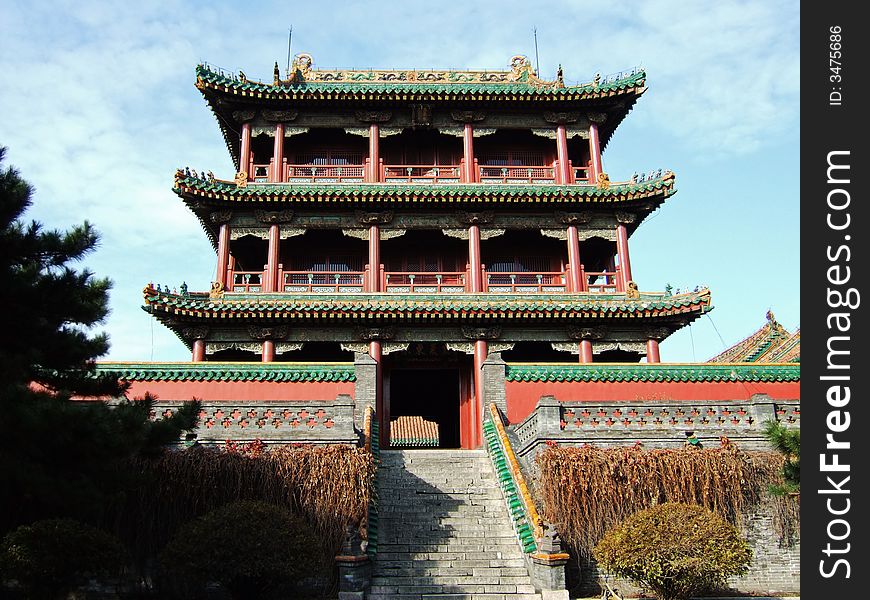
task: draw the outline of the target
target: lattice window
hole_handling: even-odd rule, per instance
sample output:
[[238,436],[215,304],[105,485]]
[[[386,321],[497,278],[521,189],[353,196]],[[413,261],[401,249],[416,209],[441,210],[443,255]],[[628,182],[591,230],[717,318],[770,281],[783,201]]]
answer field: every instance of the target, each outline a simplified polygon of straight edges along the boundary
[[542,256],[496,256],[487,265],[487,270],[493,272],[537,272],[535,273],[549,272],[553,270],[553,261],[550,257]]
[[507,151],[489,152],[483,153],[478,157],[478,161],[481,166],[539,166],[547,164],[543,152],[524,150],[505,150]]
[[447,257],[421,257],[404,257],[389,259],[386,264],[387,270],[392,271],[405,272],[430,273],[464,271],[464,264],[461,269],[457,267],[457,262],[455,258]]
[[293,158],[293,164],[306,165],[304,164],[321,165],[359,165],[364,163],[365,158],[362,152],[344,149],[320,149],[296,153]]
[[365,266],[365,261],[362,257],[349,255],[337,255],[333,256],[310,257],[294,257],[291,262],[293,271],[330,272],[359,272],[364,270]]

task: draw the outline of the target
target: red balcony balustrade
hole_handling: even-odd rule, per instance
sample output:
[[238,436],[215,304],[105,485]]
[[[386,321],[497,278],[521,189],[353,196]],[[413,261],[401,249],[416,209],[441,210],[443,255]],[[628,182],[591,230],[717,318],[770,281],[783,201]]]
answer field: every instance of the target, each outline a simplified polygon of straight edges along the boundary
[[575,167],[569,162],[572,179],[571,183],[586,184],[592,184],[596,182],[589,181],[591,170],[586,166]]
[[249,180],[259,183],[265,183],[269,181],[269,177],[270,163],[264,164],[252,164],[252,171],[249,175]]
[[360,271],[288,271],[279,268],[280,291],[287,293],[362,293],[365,288],[364,282],[365,273]]
[[619,270],[611,271],[593,272],[585,271],[584,274],[587,278],[587,288],[589,292],[596,293],[617,293],[623,291],[619,275]]
[[[368,267],[363,271],[343,271],[285,270],[279,264],[277,293],[299,294],[364,293],[367,289]],[[424,294],[460,294],[469,292],[470,272],[431,272],[385,271],[381,267],[379,273],[382,291],[389,293]],[[570,292],[568,271],[535,272],[488,271],[483,267],[483,293],[506,294],[556,294]],[[621,274],[617,267],[617,271],[583,272],[587,293],[623,293]],[[263,293],[265,289],[266,269],[262,271],[234,271],[230,273],[231,286],[229,291],[239,293]]]
[[520,272],[485,272],[485,291],[492,293],[557,293],[566,292],[568,288],[568,280],[566,272],[544,272],[540,273]]
[[422,183],[426,184],[449,183],[459,183],[461,179],[461,165],[382,165],[381,181],[389,183]]
[[466,292],[467,272],[441,272],[437,273],[415,272],[384,272],[382,289],[391,293],[462,293]]
[[231,286],[230,291],[244,293],[258,293],[264,291],[263,287],[265,280],[265,270],[261,271],[232,271]]
[[298,183],[304,182],[315,183],[356,183],[363,182],[365,178],[365,164],[287,164],[283,182]]
[[556,170],[553,166],[541,165],[515,166],[497,166],[485,165],[479,167],[478,177],[480,182],[485,184],[502,183],[536,184],[543,183],[553,183],[555,180],[555,174]]

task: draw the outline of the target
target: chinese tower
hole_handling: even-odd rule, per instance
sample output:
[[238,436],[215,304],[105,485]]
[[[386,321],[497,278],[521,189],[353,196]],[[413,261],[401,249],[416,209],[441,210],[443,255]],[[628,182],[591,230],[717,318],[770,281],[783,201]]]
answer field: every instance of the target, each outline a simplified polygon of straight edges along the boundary
[[[566,598],[564,567],[568,557],[538,514],[523,475],[540,449],[551,444],[681,446],[716,442],[725,435],[747,448],[767,448],[761,425],[771,419],[797,425],[800,421],[799,364],[739,358],[800,355],[734,349],[705,364],[661,363],[659,342],[712,309],[706,288],[682,293],[641,289],[634,280],[629,242],[636,229],[675,192],[675,175],[668,170],[627,178],[608,174],[601,152],[646,88],[646,72],[637,69],[575,85],[541,79],[525,56],[514,56],[506,70],[318,70],[309,54],[299,54],[283,78],[276,63],[272,81],[256,81],[203,64],[196,68],[196,85],[216,118],[237,172],[221,176],[184,169],[176,172],[173,190],[198,219],[216,251],[216,275],[209,291],[147,285],[144,308],[190,347],[192,360],[184,363],[103,363],[131,385],[130,394],[155,393],[163,412],[192,397],[202,398],[198,440],[360,444],[381,453],[378,502],[367,519],[367,553],[372,563],[341,556],[341,598],[421,598],[433,593],[458,593],[467,597]],[[793,557],[770,542],[759,581],[785,573]],[[759,343],[788,336],[776,328],[751,338]],[[429,553],[425,565],[416,564],[415,544]],[[450,544],[479,545],[458,554]]]

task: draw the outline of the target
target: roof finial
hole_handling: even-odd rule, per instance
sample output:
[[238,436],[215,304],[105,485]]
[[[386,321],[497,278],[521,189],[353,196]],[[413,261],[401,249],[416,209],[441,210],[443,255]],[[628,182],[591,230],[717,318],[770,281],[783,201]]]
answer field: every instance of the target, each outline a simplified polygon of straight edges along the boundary
[[563,69],[561,64],[558,65],[558,66],[556,78],[557,83],[559,87],[564,87]]
[[772,324],[776,324],[776,320],[773,312],[769,309],[766,314],[767,321]]
[[274,80],[274,84],[276,85],[280,83],[280,74],[279,67],[277,61],[275,61],[274,66],[273,74]]

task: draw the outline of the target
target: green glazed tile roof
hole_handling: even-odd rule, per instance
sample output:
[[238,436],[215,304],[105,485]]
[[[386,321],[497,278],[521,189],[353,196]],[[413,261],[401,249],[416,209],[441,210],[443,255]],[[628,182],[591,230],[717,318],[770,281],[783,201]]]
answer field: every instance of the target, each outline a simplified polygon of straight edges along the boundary
[[800,362],[800,330],[791,333],[782,326],[775,318],[772,312],[768,311],[766,315],[767,322],[759,329],[751,335],[712,358],[707,362],[756,362],[760,363],[779,362]]
[[266,320],[342,320],[354,322],[399,321],[425,322],[431,320],[487,321],[516,318],[557,320],[582,318],[595,319],[660,317],[673,315],[700,316],[711,309],[710,293],[707,289],[672,296],[656,293],[643,293],[638,300],[627,299],[624,294],[431,294],[400,295],[396,294],[321,294],[301,295],[279,294],[240,294],[226,293],[220,298],[211,298],[205,293],[178,294],[157,290],[149,285],[144,291],[146,305],[144,309],[159,318],[174,316],[190,320],[215,319]]
[[223,382],[246,381],[299,382],[352,382],[356,380],[355,371],[353,363],[239,363],[213,362],[179,363],[125,362],[102,362],[97,364],[97,371],[102,373],[109,372],[116,373],[119,378],[129,382],[142,381],[170,381]]
[[675,177],[673,172],[667,171],[660,177],[642,182],[625,182],[615,183],[606,188],[587,185],[561,185],[549,184],[533,185],[511,184],[440,184],[436,185],[372,183],[364,184],[280,184],[254,183],[241,187],[234,182],[216,179],[210,180],[187,174],[180,170],[176,174],[173,191],[183,198],[216,200],[235,204],[273,202],[308,204],[356,205],[365,204],[426,205],[437,204],[521,204],[525,205],[610,204],[652,199],[661,202],[675,192]]
[[794,364],[723,363],[659,364],[634,363],[630,364],[593,364],[547,364],[543,365],[521,364],[508,364],[506,370],[507,381],[532,382],[732,382],[800,382],[800,365]]
[[[196,69],[196,87],[204,93],[212,91],[244,98],[276,100],[297,100],[313,98],[325,100],[370,100],[375,96],[379,99],[392,98],[405,101],[473,99],[486,100],[506,98],[519,100],[533,98],[557,100],[578,100],[602,98],[633,93],[642,93],[647,78],[644,70],[636,70],[622,77],[597,84],[593,82],[563,87],[558,87],[549,82],[524,78],[512,81],[487,82],[481,81],[463,81],[461,71],[448,74],[444,80],[435,82],[413,81],[399,77],[388,81],[377,81],[375,71],[362,71],[350,72],[341,80],[282,81],[276,84],[243,79],[218,72],[205,65],[198,65]],[[495,76],[505,72],[494,71]]]

